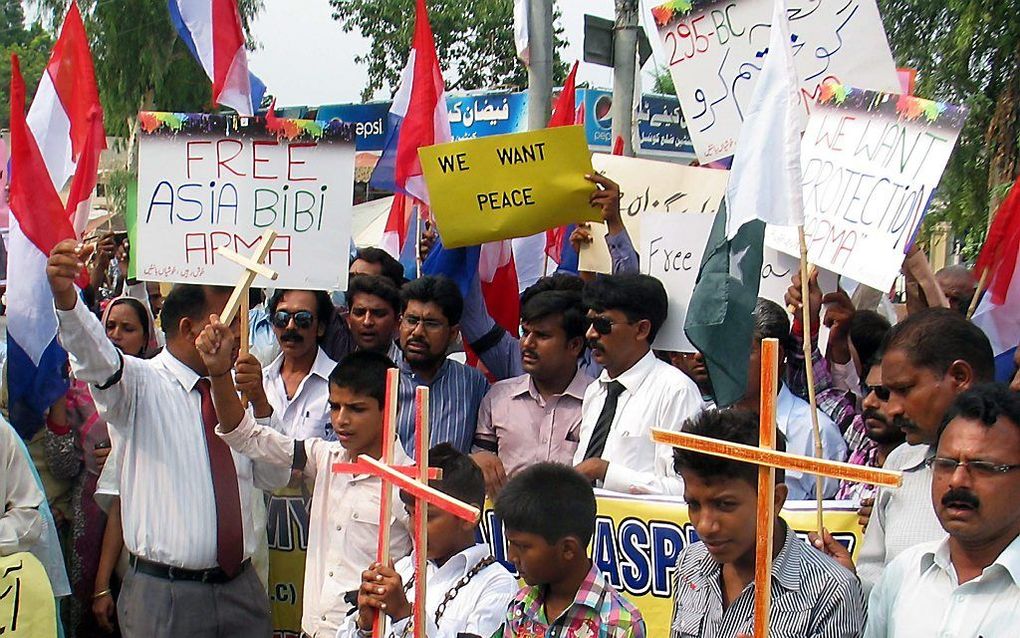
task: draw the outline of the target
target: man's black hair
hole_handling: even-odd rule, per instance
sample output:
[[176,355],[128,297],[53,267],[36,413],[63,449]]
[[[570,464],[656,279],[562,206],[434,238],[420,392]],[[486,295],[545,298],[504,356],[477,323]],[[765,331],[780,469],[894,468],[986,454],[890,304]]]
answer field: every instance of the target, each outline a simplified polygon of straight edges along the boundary
[[[429,467],[441,469],[443,478],[429,481],[429,485],[440,491],[461,501],[482,508],[485,501],[485,483],[482,471],[470,456],[459,451],[449,443],[442,443],[431,448],[428,454]],[[406,502],[413,499],[402,491],[400,498]]]
[[555,273],[553,274],[539,278],[536,282],[524,290],[520,297],[520,306],[522,307],[529,301],[531,297],[543,292],[554,291],[572,291],[582,295],[585,285],[584,281],[578,276],[565,273]]
[[551,290],[532,295],[522,307],[521,314],[521,321],[531,323],[556,315],[560,315],[560,323],[568,341],[575,338],[583,339],[588,326],[588,322],[583,310],[581,293],[577,291]]
[[616,310],[625,314],[630,321],[648,320],[651,325],[648,340],[650,346],[667,317],[668,309],[667,294],[661,282],[657,279],[648,275],[627,273],[601,277],[587,284],[584,290],[583,300],[586,307],[598,313],[607,310]]
[[863,365],[863,378],[866,377],[876,358],[880,357],[881,345],[891,326],[890,322],[882,315],[872,310],[860,310],[855,312],[850,322],[849,337]]
[[1012,422],[1014,427],[1020,428],[1020,393],[1012,392],[1006,384],[998,383],[982,383],[974,386],[957,396],[947,412],[939,430],[940,439],[949,423],[956,418],[960,418],[977,421],[988,427],[993,427],[999,418],[1004,418]]
[[435,303],[441,310],[445,318],[451,326],[457,325],[460,321],[463,310],[463,299],[459,288],[453,280],[445,276],[424,276],[406,283],[401,290],[401,313],[405,312],[409,301],[417,301],[423,303]]
[[329,376],[329,383],[338,387],[349,390],[355,394],[376,398],[381,409],[385,404],[387,370],[397,366],[386,355],[366,350],[360,350],[351,353],[344,357],[334,368]]
[[367,275],[355,275],[349,282],[345,297],[348,308],[352,307],[354,299],[357,294],[372,295],[378,297],[390,305],[395,315],[400,313],[400,293],[389,278],[383,276]]
[[776,338],[785,350],[789,350],[790,338],[790,321],[785,309],[773,301],[760,297],[757,300],[753,313],[754,323],[754,338],[758,341],[768,338]]
[[403,265],[383,249],[375,247],[366,247],[358,250],[354,260],[361,260],[381,267],[381,275],[389,279],[394,286],[398,288],[406,282]]
[[326,327],[332,319],[335,310],[330,297],[325,291],[317,290],[285,289],[277,289],[267,301],[267,307],[271,318],[276,311],[279,304],[282,300],[284,295],[289,292],[307,292],[314,296],[316,308],[316,318],[320,326]]
[[[751,410],[729,409],[703,411],[685,422],[682,429],[685,433],[707,437],[729,442],[759,447],[759,416]],[[696,474],[706,482],[724,479],[742,479],[757,489],[758,466],[751,463],[726,459],[712,455],[676,448],[674,452],[674,468],[679,474],[682,470]],[[785,438],[782,433],[777,431],[776,450],[785,451]],[[776,483],[783,483],[786,473],[781,469],[776,469]]]
[[994,377],[994,357],[989,340],[983,331],[957,311],[947,308],[927,308],[910,315],[903,321],[893,326],[887,334],[881,350],[887,354],[893,350],[902,350],[913,365],[927,369],[938,375],[945,374],[954,361],[961,360],[969,364],[973,371],[977,382],[991,382]]
[[180,322],[184,317],[199,323],[210,316],[214,310],[209,308],[208,299],[208,292],[212,291],[223,292],[229,292],[229,288],[221,286],[208,286],[196,284],[174,284],[170,292],[164,299],[164,303],[160,312],[160,324],[167,338],[177,337]]
[[526,468],[509,480],[497,497],[494,510],[508,530],[539,535],[548,543],[553,544],[569,536],[575,536],[583,547],[587,547],[593,534],[596,512],[596,501],[590,481],[571,467],[555,463],[543,462]]

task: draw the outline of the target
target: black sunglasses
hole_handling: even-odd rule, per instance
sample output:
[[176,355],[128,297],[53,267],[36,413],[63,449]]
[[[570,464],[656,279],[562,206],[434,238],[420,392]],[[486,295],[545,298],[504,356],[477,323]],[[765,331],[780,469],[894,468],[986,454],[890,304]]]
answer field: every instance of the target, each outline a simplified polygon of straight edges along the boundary
[[866,388],[869,394],[873,392],[880,401],[884,402],[888,401],[890,397],[890,390],[882,385],[867,385]]
[[628,321],[614,321],[607,317],[601,315],[597,315],[593,317],[588,317],[591,326],[599,335],[607,335],[612,332],[614,325],[621,324],[621,323],[630,325],[636,322]]
[[274,313],[272,317],[272,324],[279,329],[286,329],[292,318],[297,328],[302,329],[306,329],[311,326],[314,316],[312,312],[304,310],[293,313],[281,310]]

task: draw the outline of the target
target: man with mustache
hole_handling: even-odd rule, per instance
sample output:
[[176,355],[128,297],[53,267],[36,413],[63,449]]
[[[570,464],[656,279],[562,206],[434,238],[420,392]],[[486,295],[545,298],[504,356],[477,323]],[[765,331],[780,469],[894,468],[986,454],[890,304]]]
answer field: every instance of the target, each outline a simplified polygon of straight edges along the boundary
[[482,401],[474,441],[475,453],[471,456],[483,470],[487,492],[494,498],[509,478],[527,466],[547,461],[569,464],[577,448],[583,398],[586,388],[594,380],[578,367],[578,359],[584,351],[587,322],[583,312],[581,292],[574,290],[547,290],[528,297],[522,309],[521,361],[526,374],[495,383]]
[[400,352],[398,343],[399,291],[387,277],[376,275],[358,275],[351,278],[346,293],[347,314],[346,321],[357,349],[375,351],[386,355],[393,361],[399,360]]
[[681,371],[656,357],[650,346],[666,319],[668,310],[666,293],[661,282],[648,275],[625,274],[607,276],[588,283],[582,297],[592,323],[586,334],[594,360],[604,368],[597,381],[588,387],[583,400],[579,442],[573,460],[577,470],[598,486],[617,492],[651,494],[681,494],[683,486],[673,467],[671,447],[654,443],[650,437],[650,427],[678,430],[685,420],[703,410],[700,392],[694,382]]
[[236,364],[235,383],[252,404],[255,418],[286,435],[300,440],[329,437],[332,432],[329,418],[328,397],[328,377],[337,364],[319,345],[334,312],[329,295],[322,291],[292,290],[277,290],[266,302],[272,327],[281,349],[281,354],[263,369],[257,358],[251,354],[239,358]]
[[982,636],[986,638],[1017,635],[1020,616],[1020,509],[1016,505],[1020,497],[1020,397],[1000,384],[979,385],[957,397],[939,433],[934,454],[925,461],[932,474],[930,500],[941,527],[949,534],[947,538],[917,545],[902,553],[889,565],[870,597],[867,638],[903,638],[917,636]]

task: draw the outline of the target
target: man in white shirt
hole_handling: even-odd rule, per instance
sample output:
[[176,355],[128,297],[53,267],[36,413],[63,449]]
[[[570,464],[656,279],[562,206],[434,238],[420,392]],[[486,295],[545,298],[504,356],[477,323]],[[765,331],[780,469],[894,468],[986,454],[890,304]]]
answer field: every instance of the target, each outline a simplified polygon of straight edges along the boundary
[[[425,634],[431,638],[473,636],[489,638],[501,624],[509,604],[519,589],[516,579],[493,557],[487,544],[476,542],[478,521],[467,522],[430,503],[427,514],[428,539],[427,544]],[[390,621],[384,638],[408,636],[416,590],[415,557],[411,555],[397,562],[394,568],[373,563],[363,574],[358,596],[358,613],[350,615],[337,634],[337,638],[356,638],[370,634],[375,614],[385,612]],[[447,444],[441,444],[429,451],[429,466],[442,470],[442,479],[428,482],[439,491],[482,509],[485,498],[485,485],[480,468],[468,457]],[[405,492],[400,493],[410,516],[418,504]]]
[[318,345],[325,333],[327,324],[334,311],[329,295],[323,291],[277,290],[267,301],[270,321],[282,353],[263,370],[257,358],[252,355],[238,357],[235,383],[250,401],[257,419],[270,419],[271,426],[287,436],[300,440],[332,436],[328,404],[328,378],[336,364]]
[[32,473],[28,458],[24,455],[16,438],[18,433],[0,416],[0,498],[3,504],[3,510],[0,514],[0,557],[30,550],[43,535],[45,528],[44,519],[39,508],[46,500]]
[[1020,625],[1020,509],[1015,505],[1020,499],[1020,397],[1000,384],[979,385],[957,397],[938,439],[936,453],[927,462],[932,471],[931,500],[940,523],[949,536],[943,540],[920,544],[901,553],[886,569],[870,597],[866,638],[905,638],[917,636],[981,636],[986,638],[1016,636]]
[[[790,340],[790,323],[785,310],[775,302],[758,297],[753,316],[754,320],[753,340],[749,361],[747,390],[744,397],[737,403],[738,407],[755,412],[760,409],[760,368],[761,340],[767,338],[777,338],[780,343],[778,378],[784,379],[786,345]],[[815,447],[810,404],[797,396],[783,383],[780,387],[776,405],[777,429],[786,437],[786,448],[788,452],[808,456],[815,456]],[[847,459],[847,446],[837,425],[819,408],[817,412],[824,458],[841,462]],[[785,479],[789,500],[808,500],[816,498],[816,477],[802,472],[787,470]],[[825,498],[833,498],[840,484],[837,479],[826,479],[823,484],[823,494]]]
[[60,342],[68,352],[75,377],[89,383],[100,415],[106,420],[122,451],[120,478],[124,541],[132,561],[117,604],[120,630],[125,637],[229,637],[270,636],[269,600],[249,560],[261,533],[243,503],[249,503],[256,485],[271,490],[286,483],[288,471],[258,464],[232,451],[216,437],[207,369],[195,346],[196,337],[208,323],[210,313],[222,311],[229,294],[229,289],[178,284],[166,298],[161,314],[168,347],[157,356],[148,360],[122,356],[106,335],[104,327],[79,299],[73,284],[86,256],[71,239],[55,246],[46,267],[57,313]]
[[584,298],[592,324],[586,334],[595,361],[605,367],[602,373],[586,390],[583,401],[579,442],[574,458],[575,469],[599,486],[612,491],[629,493],[682,495],[683,486],[673,467],[671,447],[654,443],[649,436],[652,427],[679,430],[686,419],[698,413],[703,406],[697,385],[681,371],[655,357],[651,345],[667,316],[667,295],[661,283],[648,275],[620,274],[600,278],[586,286]]

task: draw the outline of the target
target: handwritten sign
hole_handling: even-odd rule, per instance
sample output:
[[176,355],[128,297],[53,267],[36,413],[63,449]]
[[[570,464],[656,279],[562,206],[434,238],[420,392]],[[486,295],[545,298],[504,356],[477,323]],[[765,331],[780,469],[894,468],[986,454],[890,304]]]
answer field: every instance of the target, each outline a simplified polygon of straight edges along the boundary
[[242,254],[249,254],[266,228],[279,233],[265,264],[280,273],[277,287],[330,290],[346,288],[348,263],[336,256],[348,253],[353,200],[354,151],[353,128],[337,120],[327,122],[256,117],[142,112],[139,117],[143,134],[140,139],[139,174],[135,227],[137,255],[136,275],[141,280],[233,285],[239,272],[236,265],[216,254],[216,249],[223,246]]
[[[768,47],[773,0],[670,0],[651,9],[698,158],[704,163],[732,155]],[[824,83],[837,81],[882,91],[897,92],[899,82],[875,0],[788,0],[788,13],[794,57],[806,109],[810,108]]]
[[32,553],[24,552],[0,557],[0,635],[13,638],[45,638],[57,636],[55,601],[48,577],[43,566]]
[[[863,91],[840,85],[827,85],[811,115],[802,143],[801,158],[804,188],[805,228],[810,262],[880,290],[889,290],[899,270],[905,253],[917,233],[965,119],[966,108],[911,97]],[[766,233],[766,244],[790,255],[799,255],[799,242],[795,229],[769,228]]]
[[600,219],[599,211],[589,205],[589,198],[595,186],[584,178],[593,170],[582,127],[571,126],[452,142],[418,149],[429,193],[430,202],[444,245],[450,247],[474,245],[490,241],[527,236],[550,228],[586,220]]
[[[635,247],[640,246],[642,234],[640,219],[645,212],[688,213],[715,213],[722,199],[729,171],[679,165],[671,163],[595,153],[592,158],[594,168],[619,184],[621,189],[621,213],[624,224]],[[590,224],[593,239],[592,243],[582,247],[579,256],[579,270],[592,272],[611,273],[612,261],[605,241],[606,227],[600,222]]]
[[[762,272],[758,296],[775,302],[785,308],[785,295],[791,284],[791,279],[800,267],[799,257],[794,257],[765,246],[763,252]],[[838,284],[838,275],[827,270],[815,268],[818,275],[818,281],[823,294],[836,291]]]

